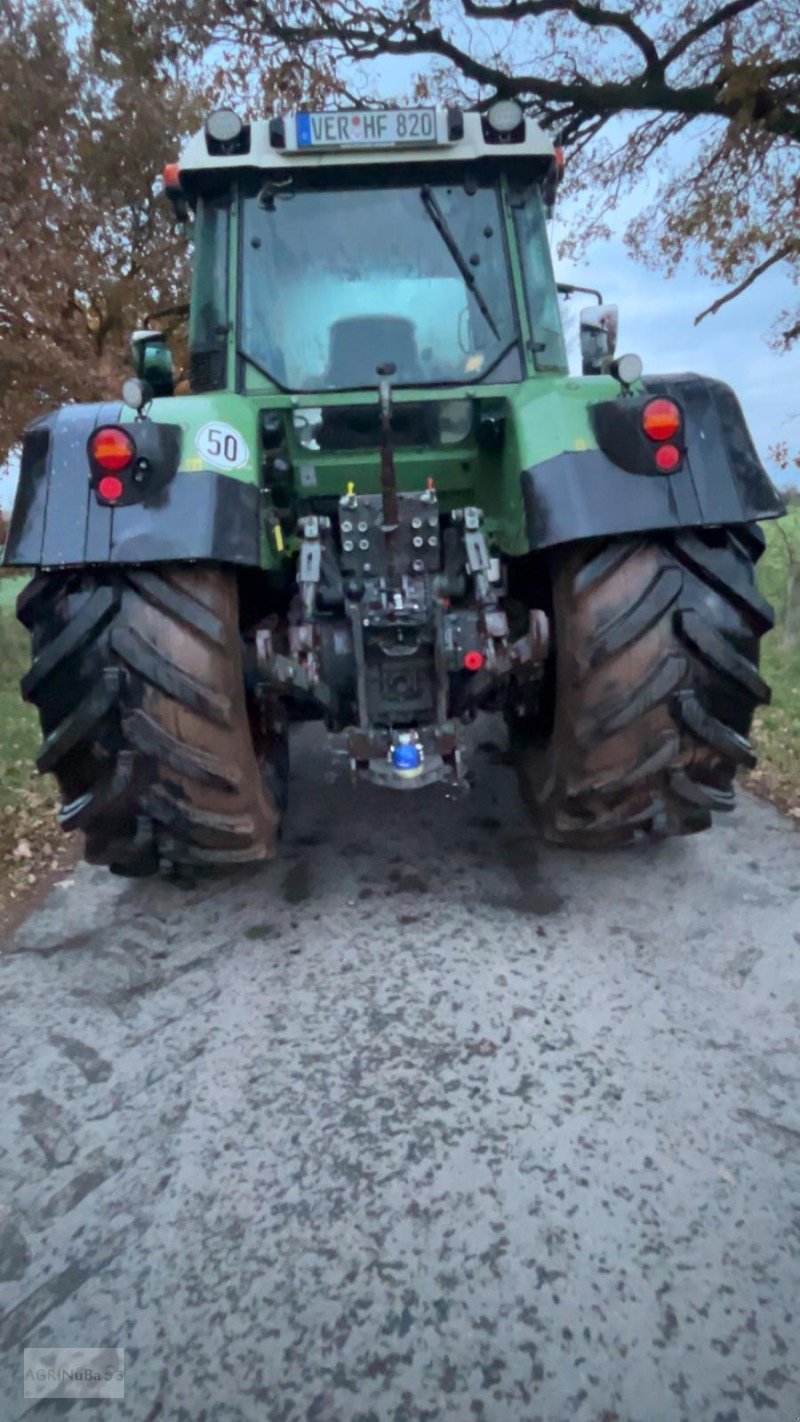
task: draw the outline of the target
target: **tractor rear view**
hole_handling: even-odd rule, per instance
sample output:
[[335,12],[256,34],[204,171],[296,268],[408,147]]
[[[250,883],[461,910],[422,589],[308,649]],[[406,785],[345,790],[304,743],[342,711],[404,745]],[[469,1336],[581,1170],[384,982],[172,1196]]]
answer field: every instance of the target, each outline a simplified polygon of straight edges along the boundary
[[783,512],[728,386],[696,375],[645,376],[637,356],[615,356],[616,309],[598,304],[581,313],[582,376],[569,375],[545,224],[559,179],[559,159],[545,135],[509,101],[481,113],[428,109],[298,114],[246,124],[231,110],[216,111],[164,178],[177,217],[193,225],[189,395],[175,397],[170,354],[159,330],[136,331],[123,401],[66,407],[28,429],[5,562],[37,570],[17,609],[32,638],[33,660],[21,688],[42,718],[39,770],[56,774],[63,796],[62,827],[85,832],[86,858],[131,875],[170,865],[230,865],[271,858],[287,796],[290,724],[319,719],[346,749],[354,775],[406,793],[466,778],[465,726],[482,710],[504,716],[524,798],[545,836],[564,845],[600,846],[703,829],[733,804],[735,773],[755,763],[748,737],[754,709],[770,695],[758,671],[758,645],[773,619],[754,582],[764,539],[757,522]]

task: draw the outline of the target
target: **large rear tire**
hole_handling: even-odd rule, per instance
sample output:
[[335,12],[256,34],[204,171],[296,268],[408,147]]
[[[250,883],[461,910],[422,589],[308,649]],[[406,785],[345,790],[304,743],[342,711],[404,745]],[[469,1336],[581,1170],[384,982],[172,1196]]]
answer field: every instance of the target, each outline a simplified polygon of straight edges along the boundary
[[23,696],[37,707],[45,739],[36,761],[40,771],[55,773],[64,799],[59,818],[64,830],[85,830],[87,859],[128,875],[149,874],[164,864],[220,866],[270,859],[274,855],[279,814],[274,791],[274,767],[257,759],[248,722],[238,615],[238,589],[234,573],[218,567],[174,565],[148,569],[66,571],[39,575],[19,597],[17,612],[32,634],[33,663],[22,683]]
[[554,661],[545,717],[511,720],[511,739],[523,797],[549,840],[578,847],[602,847],[631,841],[643,833],[662,835],[692,833],[709,827],[713,812],[733,809],[735,774],[756,763],[748,737],[754,709],[769,699],[769,688],[758,673],[759,639],[773,625],[772,610],[755,588],[754,565],[765,543],[757,524],[735,529],[714,529],[577,544],[555,554],[552,561]]

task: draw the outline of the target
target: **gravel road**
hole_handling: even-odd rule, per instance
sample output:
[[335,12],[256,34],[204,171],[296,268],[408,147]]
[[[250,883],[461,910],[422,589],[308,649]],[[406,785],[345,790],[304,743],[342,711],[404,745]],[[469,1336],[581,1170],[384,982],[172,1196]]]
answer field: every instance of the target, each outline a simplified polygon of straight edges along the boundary
[[[800,841],[788,820],[749,797],[708,836],[596,857],[538,845],[501,756],[482,741],[475,792],[453,799],[434,789],[411,796],[350,787],[344,769],[331,771],[317,735],[305,729],[296,743],[294,797],[280,859],[265,869],[190,887],[116,880],[84,866],[21,926],[0,962],[3,1019],[0,1172],[0,1416],[116,1418],[138,1422],[602,1422],[794,1422],[800,1412],[800,1090]],[[33,1403],[22,1398],[22,1347],[125,1346],[125,1401]]]

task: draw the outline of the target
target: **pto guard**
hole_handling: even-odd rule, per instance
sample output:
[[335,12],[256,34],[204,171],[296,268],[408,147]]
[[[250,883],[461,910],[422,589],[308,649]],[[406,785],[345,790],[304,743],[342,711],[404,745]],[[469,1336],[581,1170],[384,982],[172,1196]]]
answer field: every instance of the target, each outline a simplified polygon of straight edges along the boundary
[[[35,422],[25,434],[19,484],[4,560],[5,565],[46,567],[204,560],[254,567],[265,567],[265,543],[261,537],[262,513],[257,470],[258,445],[257,416],[248,400],[223,394],[154,400],[145,420],[135,420],[132,411],[118,402],[66,407]],[[151,470],[136,501],[112,508],[97,501],[93,488],[88,446],[92,432],[103,426],[122,424],[147,455]]]
[[[785,508],[758,457],[737,398],[725,383],[691,374],[646,378],[643,383],[647,396],[671,398],[681,409],[684,422],[685,454],[680,467],[672,474],[626,471],[602,449],[567,450],[530,467],[521,476],[529,548],[536,551],[579,540],[646,531],[740,524],[783,515]],[[590,423],[599,447],[616,419],[618,443],[620,426],[631,423],[631,442],[639,435],[632,427],[642,402],[622,395],[589,408]]]

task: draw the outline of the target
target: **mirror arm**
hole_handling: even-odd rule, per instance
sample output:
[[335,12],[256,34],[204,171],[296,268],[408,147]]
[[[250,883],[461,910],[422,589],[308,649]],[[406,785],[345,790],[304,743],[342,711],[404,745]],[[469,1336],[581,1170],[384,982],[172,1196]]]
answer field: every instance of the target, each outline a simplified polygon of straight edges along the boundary
[[599,306],[604,304],[602,293],[598,290],[568,283],[557,282],[556,285],[557,292],[568,297],[577,293],[589,294],[595,297]]
[[155,320],[173,316],[185,317],[189,315],[190,309],[190,304],[186,302],[149,312],[144,318],[142,329],[150,329],[150,323]]

